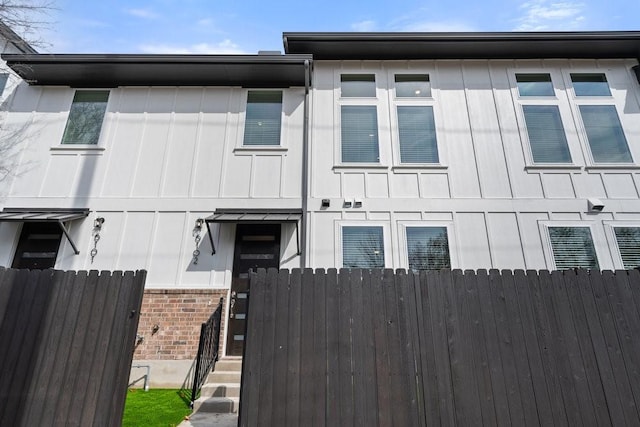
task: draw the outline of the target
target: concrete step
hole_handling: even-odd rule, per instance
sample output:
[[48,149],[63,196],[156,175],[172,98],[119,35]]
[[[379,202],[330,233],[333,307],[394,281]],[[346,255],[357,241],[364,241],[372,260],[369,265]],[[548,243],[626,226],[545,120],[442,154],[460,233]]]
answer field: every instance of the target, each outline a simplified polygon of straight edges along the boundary
[[203,413],[237,413],[239,406],[239,398],[235,397],[201,397],[194,402],[194,412]]
[[200,395],[202,397],[240,397],[240,383],[207,383],[202,387]]
[[216,362],[215,370],[224,371],[236,371],[240,372],[242,368],[242,359],[232,359],[222,358]]
[[216,369],[214,372],[210,373],[207,379],[207,384],[212,383],[235,383],[240,384],[241,380],[241,371],[224,371]]

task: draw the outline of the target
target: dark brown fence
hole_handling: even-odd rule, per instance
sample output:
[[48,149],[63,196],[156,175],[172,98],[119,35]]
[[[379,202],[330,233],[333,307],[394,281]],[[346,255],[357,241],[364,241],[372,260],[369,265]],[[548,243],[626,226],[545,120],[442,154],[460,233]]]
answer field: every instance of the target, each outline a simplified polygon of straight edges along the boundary
[[530,426],[570,425],[575,426],[640,425],[640,275],[639,271],[591,272],[581,270],[561,272],[533,271],[424,272],[417,274],[388,270],[292,271],[261,270],[251,276],[251,291],[241,393],[240,426],[436,426],[507,425]]
[[0,268],[0,426],[120,426],[145,280],[146,272],[65,272],[53,270],[33,271]]

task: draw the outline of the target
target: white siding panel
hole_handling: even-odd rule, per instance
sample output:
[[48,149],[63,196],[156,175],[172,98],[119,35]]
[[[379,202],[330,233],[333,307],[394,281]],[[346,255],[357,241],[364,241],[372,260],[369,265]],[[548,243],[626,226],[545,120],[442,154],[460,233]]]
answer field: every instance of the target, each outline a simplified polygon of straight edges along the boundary
[[[38,86],[32,86],[25,84],[18,84],[14,92],[13,98],[11,101],[10,108],[12,112],[26,113],[30,113],[37,110],[37,106],[39,102],[41,95],[46,88]],[[66,110],[68,111],[69,107],[67,105]]]
[[492,267],[500,269],[525,269],[525,263],[520,233],[518,225],[517,218],[515,213],[487,213],[487,219],[491,252],[491,256],[493,263]]
[[129,270],[145,269],[149,267],[149,261],[151,252],[152,236],[156,214],[153,212],[128,212],[121,229],[122,233],[120,237],[120,250],[118,254],[118,269]]
[[483,197],[501,197],[506,198],[511,197],[510,181],[505,162],[505,157],[493,94],[492,83],[489,75],[487,62],[465,63],[463,70],[463,75],[469,113],[470,124],[479,175],[481,190]]
[[397,198],[417,198],[421,195],[419,193],[418,182],[418,178],[417,174],[392,174],[391,177],[391,186],[392,192],[391,196]]
[[73,185],[78,166],[78,156],[74,154],[72,155],[52,155],[49,161],[44,179],[42,183],[41,195],[48,197],[68,197],[72,196],[73,189]]
[[0,246],[0,266],[10,268],[12,263],[15,249],[19,236],[19,232],[21,229],[21,224],[8,222],[0,222],[0,242],[3,242]]
[[453,221],[453,213],[451,212],[432,212],[428,211],[430,212],[424,212],[422,216],[422,219],[428,221]]
[[365,196],[365,173],[344,173],[343,176],[343,183],[344,187],[343,192],[345,198],[361,197],[360,198]]
[[129,113],[127,114],[119,114],[119,116],[114,133],[114,137],[109,141],[109,145],[105,151],[109,157],[109,162],[106,173],[108,177],[104,182],[102,195],[108,197],[113,196],[126,197],[130,195],[139,151],[139,145],[143,135],[144,114],[137,114]]
[[[144,123],[145,128],[144,135],[141,141],[140,154],[138,160],[133,186],[132,195],[135,197],[159,197],[163,166],[167,148],[167,138],[169,133],[171,117],[171,113],[152,113],[147,115],[146,121]],[[155,103],[153,99],[152,104]]]
[[544,221],[549,219],[549,214],[541,212],[530,212],[528,213],[521,213],[518,215],[520,234],[522,241],[522,246],[524,250],[525,266],[526,269],[544,269],[548,268],[545,261],[543,245],[540,233],[539,221]]
[[447,173],[430,173],[428,174],[421,174],[420,178],[422,198],[450,198],[449,178]]
[[388,175],[385,173],[368,173],[367,176],[367,197],[372,198],[389,198],[389,192]]
[[147,279],[148,287],[160,287],[164,286],[175,287],[177,283],[181,255],[185,248],[181,247],[186,232],[191,236],[191,230],[184,230],[184,226],[185,213],[169,213],[163,212],[158,214],[157,222],[154,232],[154,240],[152,246],[152,255],[149,267],[149,273]]
[[581,174],[577,174],[573,176],[576,193],[576,197],[581,198],[597,197],[598,198],[606,198],[607,196],[601,174],[596,174],[585,173]]
[[473,142],[470,136],[470,131],[466,100],[460,62],[448,61],[437,62],[437,80],[439,84],[438,98],[442,109],[442,126],[446,135],[448,157],[450,162],[450,177],[453,197],[480,197],[480,192],[474,153]]
[[261,198],[274,198],[279,197],[281,193],[282,173],[282,156],[269,156],[257,155],[254,159],[254,176],[252,182],[253,191],[251,196]]
[[[69,112],[75,91],[71,89],[63,87],[47,87],[42,89],[42,92],[37,107],[37,112],[42,113],[50,113],[63,114],[65,122]],[[60,143],[60,141],[55,141],[56,145]],[[62,138],[62,132],[59,137]]]
[[163,196],[168,197],[187,197],[189,193],[195,146],[198,135],[198,114],[194,113],[176,113],[174,118],[166,161],[166,168],[163,179]]
[[574,198],[575,194],[572,181],[570,174],[554,173],[543,173],[541,176],[544,187],[545,194],[547,198]]
[[334,226],[335,222],[341,219],[341,213],[325,213],[313,214],[309,214],[309,237],[308,248],[312,248],[309,252],[309,266],[312,268],[332,268],[330,267],[341,268],[335,264],[335,252],[337,249],[337,239]]
[[218,197],[220,193],[220,188],[225,139],[226,123],[226,114],[217,113],[215,114],[204,114],[202,121],[202,135],[199,140],[197,156],[195,163],[195,174],[193,192],[193,196],[198,197]]
[[250,184],[252,164],[252,156],[233,156],[227,158],[227,164],[225,168],[225,175],[223,178],[223,197],[249,197],[250,191]]
[[607,192],[609,198],[638,198],[638,194],[634,181],[631,174],[625,173],[616,174],[607,173],[603,174],[603,178]]
[[458,245],[460,256],[460,268],[465,269],[476,269],[485,268],[492,266],[485,219],[484,213],[457,213],[455,217],[456,234],[458,239]]
[[71,197],[78,197],[82,198],[89,197],[99,192],[104,178],[104,170],[105,160],[104,156],[88,153],[88,154],[77,156],[78,168],[75,179],[75,183],[72,189]]

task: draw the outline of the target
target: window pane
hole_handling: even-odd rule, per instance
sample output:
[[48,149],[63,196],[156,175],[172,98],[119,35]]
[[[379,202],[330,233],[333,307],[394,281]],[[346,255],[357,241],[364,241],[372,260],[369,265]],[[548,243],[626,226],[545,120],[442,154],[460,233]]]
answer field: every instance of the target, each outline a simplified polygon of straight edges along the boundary
[[97,144],[98,142],[107,106],[109,91],[76,91],[70,111],[62,142],[64,144]]
[[549,232],[556,268],[560,270],[572,268],[581,268],[598,269],[599,267],[597,258],[589,227],[549,227]]
[[597,73],[599,74],[575,74],[571,73],[571,78],[576,96],[610,96],[611,94],[605,74]]
[[280,145],[282,105],[282,91],[249,91],[248,93],[243,144],[259,146]]
[[565,134],[558,107],[553,105],[551,106],[537,106],[525,105],[523,108],[530,146],[534,163],[571,163],[571,158]]
[[431,89],[429,77],[428,75],[412,74],[400,74],[395,76],[396,97],[431,97]]
[[346,226],[342,228],[343,252],[343,267],[348,268],[384,268],[384,254],[383,231],[382,227],[366,226]]
[[379,162],[378,132],[377,117],[377,110],[375,106],[341,106],[341,140],[342,162],[366,162],[375,163]]
[[439,163],[433,108],[430,106],[397,106],[401,162],[404,163]]
[[555,94],[550,75],[548,74],[516,74],[517,85],[520,96],[555,96]]
[[640,267],[640,227],[614,227],[615,233],[618,246],[623,263],[625,269],[630,269]]
[[632,159],[623,130],[614,105],[580,105],[580,111],[586,131],[589,144],[594,161],[598,163],[631,163]]
[[5,73],[0,73],[0,96],[3,93],[7,83],[9,74]]
[[406,231],[409,268],[413,270],[430,270],[435,269],[450,268],[450,261],[447,231],[446,227],[407,227]]
[[341,77],[341,97],[376,97],[375,75],[371,74],[343,74]]

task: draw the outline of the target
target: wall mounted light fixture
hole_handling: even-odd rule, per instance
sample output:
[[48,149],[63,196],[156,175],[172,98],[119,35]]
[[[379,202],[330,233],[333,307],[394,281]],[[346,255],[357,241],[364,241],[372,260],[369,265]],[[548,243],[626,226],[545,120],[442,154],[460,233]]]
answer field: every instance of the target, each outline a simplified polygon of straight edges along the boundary
[[91,263],[93,263],[96,256],[98,252],[97,245],[101,237],[100,234],[103,225],[105,221],[104,217],[96,217],[94,221],[93,233],[94,237],[94,247],[90,250]]
[[204,222],[203,218],[196,219],[194,228],[192,234],[194,237],[195,245],[195,249],[193,252],[193,264],[197,264],[200,253],[199,249],[199,245],[201,240],[201,235],[202,229]]

